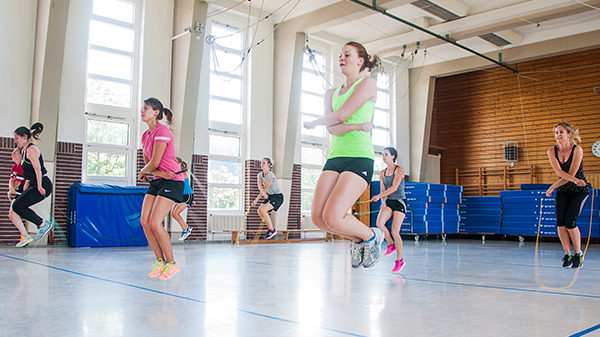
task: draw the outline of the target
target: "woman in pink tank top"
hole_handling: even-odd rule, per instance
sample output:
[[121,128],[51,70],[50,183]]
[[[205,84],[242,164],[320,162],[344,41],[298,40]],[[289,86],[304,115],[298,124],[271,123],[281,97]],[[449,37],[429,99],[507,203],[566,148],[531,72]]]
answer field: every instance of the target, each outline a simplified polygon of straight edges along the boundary
[[145,165],[139,173],[138,178],[143,181],[148,179],[146,175],[150,174],[154,175],[144,199],[141,214],[141,221],[147,240],[157,259],[148,277],[152,278],[156,277],[160,280],[165,280],[170,278],[179,271],[179,267],[174,260],[170,237],[162,225],[165,218],[169,213],[174,203],[180,203],[183,197],[184,179],[179,165],[176,159],[173,142],[173,136],[169,128],[158,121],[165,116],[168,124],[172,125],[172,112],[167,108],[156,98],[148,98],[144,102],[141,112],[141,119],[148,124],[148,129],[142,136],[142,146]]

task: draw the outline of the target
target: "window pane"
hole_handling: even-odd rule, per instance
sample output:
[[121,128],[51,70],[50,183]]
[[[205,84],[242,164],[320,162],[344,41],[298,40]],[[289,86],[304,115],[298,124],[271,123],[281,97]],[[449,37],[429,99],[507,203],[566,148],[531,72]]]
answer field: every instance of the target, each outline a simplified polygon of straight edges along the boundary
[[236,188],[231,188],[209,187],[208,190],[208,208],[213,209],[229,209],[240,210],[239,201],[240,190]]
[[320,115],[324,115],[324,101],[322,96],[305,93],[303,92],[301,95],[301,111],[304,113],[308,113]]
[[384,110],[375,109],[373,121],[374,125],[385,128],[389,128],[389,114]]
[[389,132],[385,130],[377,129],[373,129],[372,138],[373,144],[386,147],[384,146],[389,146]]
[[93,14],[128,23],[133,23],[134,11],[134,7],[133,3],[124,1],[116,0],[94,0],[93,5]]
[[209,160],[208,175],[208,183],[226,183],[237,184],[240,182],[239,175],[239,162],[221,161],[213,160]]
[[131,86],[127,84],[110,81],[88,78],[87,83],[87,90],[86,95],[88,103],[100,104],[121,107],[131,107]]
[[215,135],[209,135],[209,153],[215,155],[220,155],[238,157],[240,156],[240,139],[236,137],[231,137]]
[[226,101],[211,97],[209,101],[209,119],[212,121],[217,121],[236,124],[241,124],[242,120],[242,113],[241,115],[242,105],[239,103],[237,103]]
[[87,152],[87,175],[96,176],[124,177],[126,176],[127,158],[126,154],[99,152]]
[[232,78],[211,72],[209,85],[210,89],[210,94],[233,99],[240,100],[241,98],[241,89],[242,87],[241,80],[237,78]]
[[321,76],[316,74],[312,71],[308,71],[304,70],[302,74],[302,86],[303,90],[309,91],[315,93],[321,98],[321,102],[323,100],[322,98],[326,90],[326,84],[324,80]]
[[303,126],[305,121],[306,122],[311,121],[317,119],[317,117],[312,116],[302,115],[301,118],[302,125],[301,129],[301,133],[304,135],[308,135],[321,137],[325,137],[326,133],[325,128],[324,126],[318,126],[312,129],[308,129]]
[[87,142],[96,143],[127,146],[128,144],[128,134],[129,128],[128,124],[93,120],[87,120]]
[[134,47],[134,30],[103,22],[95,20],[92,20],[90,24],[90,37],[89,44],[94,45],[101,46],[133,53]]
[[302,163],[305,164],[323,165],[325,160],[324,153],[322,149],[318,148],[302,146]]
[[312,202],[314,197],[314,191],[301,191],[301,209],[304,210],[311,210],[312,206]]
[[384,89],[389,89],[389,78],[386,74],[382,73],[378,73],[377,78],[377,88]]
[[379,181],[380,179],[380,173],[385,167],[386,169],[386,165],[383,161],[380,154],[376,154],[376,157],[374,163],[374,171],[372,181]]
[[211,34],[216,37],[215,43],[219,46],[227,47],[233,49],[240,50],[243,48],[242,41],[242,35],[236,27],[226,27],[225,25],[217,23],[213,23],[212,28]]
[[128,80],[132,80],[132,57],[123,55],[90,49],[88,55],[88,73],[101,75],[121,79]]
[[383,109],[388,109],[389,107],[389,95],[386,93],[381,91],[377,91],[377,94],[376,107]]
[[223,72],[227,72],[238,75],[241,75],[241,69],[242,57],[241,53],[235,53],[227,51],[214,48],[211,57],[211,66],[213,70]]
[[301,176],[301,187],[304,188],[314,188],[321,173],[321,170],[313,169],[308,169],[303,167],[302,169]]

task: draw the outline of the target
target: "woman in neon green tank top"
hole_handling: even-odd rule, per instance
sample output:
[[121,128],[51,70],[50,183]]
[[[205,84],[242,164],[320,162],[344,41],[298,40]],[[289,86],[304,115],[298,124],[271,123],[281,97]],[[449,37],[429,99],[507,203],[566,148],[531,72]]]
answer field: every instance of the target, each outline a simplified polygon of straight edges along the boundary
[[376,80],[362,72],[366,69],[371,70],[378,65],[378,56],[369,56],[363,45],[356,42],[349,42],[343,46],[339,59],[339,66],[345,77],[345,83],[339,88],[328,90],[325,95],[325,117],[303,124],[307,128],[313,128],[318,125],[325,125],[331,135],[330,154],[316,185],[311,214],[313,223],[318,227],[328,232],[342,235],[351,239],[351,263],[354,268],[361,266],[368,268],[373,266],[381,256],[382,231],[377,228],[371,229],[347,212],[366,189],[372,178],[374,159],[374,152],[370,134],[376,96]]

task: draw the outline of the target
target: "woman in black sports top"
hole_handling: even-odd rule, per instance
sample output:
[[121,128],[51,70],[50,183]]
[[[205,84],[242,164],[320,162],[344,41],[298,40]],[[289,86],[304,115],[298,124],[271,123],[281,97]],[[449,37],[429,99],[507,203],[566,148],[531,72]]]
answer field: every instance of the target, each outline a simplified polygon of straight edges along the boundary
[[[563,268],[577,268],[581,267],[583,260],[581,249],[581,235],[576,222],[589,196],[589,191],[582,167],[583,149],[576,144],[576,140],[581,141],[578,129],[567,122],[560,122],[555,126],[554,131],[557,144],[548,149],[547,153],[553,170],[559,179],[551,185],[545,193],[549,197],[556,188],[555,207],[556,219],[559,237],[565,252],[563,259]],[[570,245],[572,241],[575,254],[571,254]]]

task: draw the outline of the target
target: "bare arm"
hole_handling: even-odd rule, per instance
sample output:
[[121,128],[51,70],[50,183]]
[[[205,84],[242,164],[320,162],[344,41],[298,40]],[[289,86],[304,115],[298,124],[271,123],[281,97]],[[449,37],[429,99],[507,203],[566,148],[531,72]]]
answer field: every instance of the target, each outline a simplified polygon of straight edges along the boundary
[[[393,193],[397,191],[404,177],[404,173],[405,173],[402,167],[398,166],[395,170],[394,174],[395,174],[394,180],[392,186],[386,190],[382,190],[382,192],[378,195],[380,198],[384,198]],[[383,177],[382,180],[380,181],[383,181]]]
[[42,186],[42,179],[41,166],[39,160],[40,153],[36,146],[35,146],[28,148],[26,155],[33,167],[36,175],[36,181],[38,190],[40,194],[45,195],[45,190]]
[[570,168],[568,173],[561,170],[558,160],[554,154],[554,148],[550,148],[548,151],[548,156],[553,170],[560,178],[552,184],[545,194],[549,197],[555,189],[571,181],[575,183],[579,186],[586,186],[585,182],[581,179],[576,178],[575,175],[581,164],[583,156],[583,152],[582,147],[578,146],[572,151],[576,151],[573,154],[573,161]]
[[151,173],[157,169],[159,165],[166,148],[167,143],[163,142],[155,142],[153,149],[152,159],[148,161],[148,159],[144,154],[144,160],[146,164],[139,173],[138,176],[140,180],[144,180],[145,174]]
[[[304,123],[305,128],[314,128],[315,126],[322,125],[330,126],[344,122],[368,100],[376,97],[376,82],[374,78],[366,77],[356,86],[353,92],[340,109],[328,113],[327,106],[331,111],[330,104],[326,106],[325,115],[319,119],[309,122]],[[325,100],[331,102],[331,98],[333,94],[333,90],[330,90],[326,93]]]

